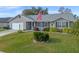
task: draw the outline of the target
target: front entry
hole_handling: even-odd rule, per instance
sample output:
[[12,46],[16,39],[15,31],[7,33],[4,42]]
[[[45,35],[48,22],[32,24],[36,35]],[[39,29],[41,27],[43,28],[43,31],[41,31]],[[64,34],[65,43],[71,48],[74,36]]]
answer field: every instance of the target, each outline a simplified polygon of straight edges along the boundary
[[36,22],[35,25],[40,31],[43,30],[45,29],[43,28],[49,28],[50,27],[50,23],[48,22]]
[[26,22],[26,28],[27,30],[31,30],[31,22]]

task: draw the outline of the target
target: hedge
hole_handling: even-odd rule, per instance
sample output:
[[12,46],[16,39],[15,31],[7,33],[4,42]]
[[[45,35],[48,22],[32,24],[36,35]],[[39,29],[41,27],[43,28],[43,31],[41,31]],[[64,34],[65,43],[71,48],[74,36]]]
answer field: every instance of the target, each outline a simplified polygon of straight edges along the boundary
[[52,28],[54,27],[50,28],[50,31],[53,32],[57,32],[57,28]]
[[49,34],[45,32],[34,32],[34,38],[36,41],[40,41],[40,42],[44,41],[45,42],[49,40]]

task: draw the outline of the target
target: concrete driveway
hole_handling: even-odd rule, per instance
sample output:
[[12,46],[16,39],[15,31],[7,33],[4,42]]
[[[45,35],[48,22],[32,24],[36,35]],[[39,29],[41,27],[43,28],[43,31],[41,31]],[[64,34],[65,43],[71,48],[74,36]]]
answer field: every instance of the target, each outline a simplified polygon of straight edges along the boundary
[[0,36],[3,36],[13,33],[18,31],[12,30],[4,30],[6,31],[1,31],[0,34]]

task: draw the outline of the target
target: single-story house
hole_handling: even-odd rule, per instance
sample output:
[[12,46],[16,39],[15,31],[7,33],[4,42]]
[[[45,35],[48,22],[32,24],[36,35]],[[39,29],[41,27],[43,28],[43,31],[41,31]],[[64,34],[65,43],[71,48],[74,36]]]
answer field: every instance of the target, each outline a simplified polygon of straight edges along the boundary
[[33,27],[38,27],[39,29],[43,29],[47,27],[50,27],[48,28],[53,27],[54,27],[58,29],[61,29],[65,27],[71,28],[69,27],[71,26],[73,22],[77,20],[77,17],[76,19],[72,13],[67,13],[59,14],[61,13],[57,14],[54,14],[42,15],[42,20],[38,21],[37,19],[37,15],[30,15],[26,16],[22,15],[17,15],[17,16],[10,19],[9,23],[9,27],[14,30],[32,30],[35,28]]
[[0,28],[5,27],[9,27],[9,19],[12,17],[7,17],[9,18],[0,18]]

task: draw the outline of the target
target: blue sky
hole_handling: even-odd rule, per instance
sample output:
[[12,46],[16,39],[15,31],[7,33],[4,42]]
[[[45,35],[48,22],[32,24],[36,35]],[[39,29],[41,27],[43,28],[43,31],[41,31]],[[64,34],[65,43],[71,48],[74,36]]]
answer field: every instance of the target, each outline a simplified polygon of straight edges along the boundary
[[[32,7],[30,6],[0,6],[0,18],[3,17],[13,17],[19,14],[21,14],[24,9],[28,9]],[[48,8],[49,15],[50,14],[58,13],[58,10],[60,6],[41,6],[41,7],[46,8]],[[73,13],[79,16],[79,6],[65,6],[63,7],[71,9]]]

